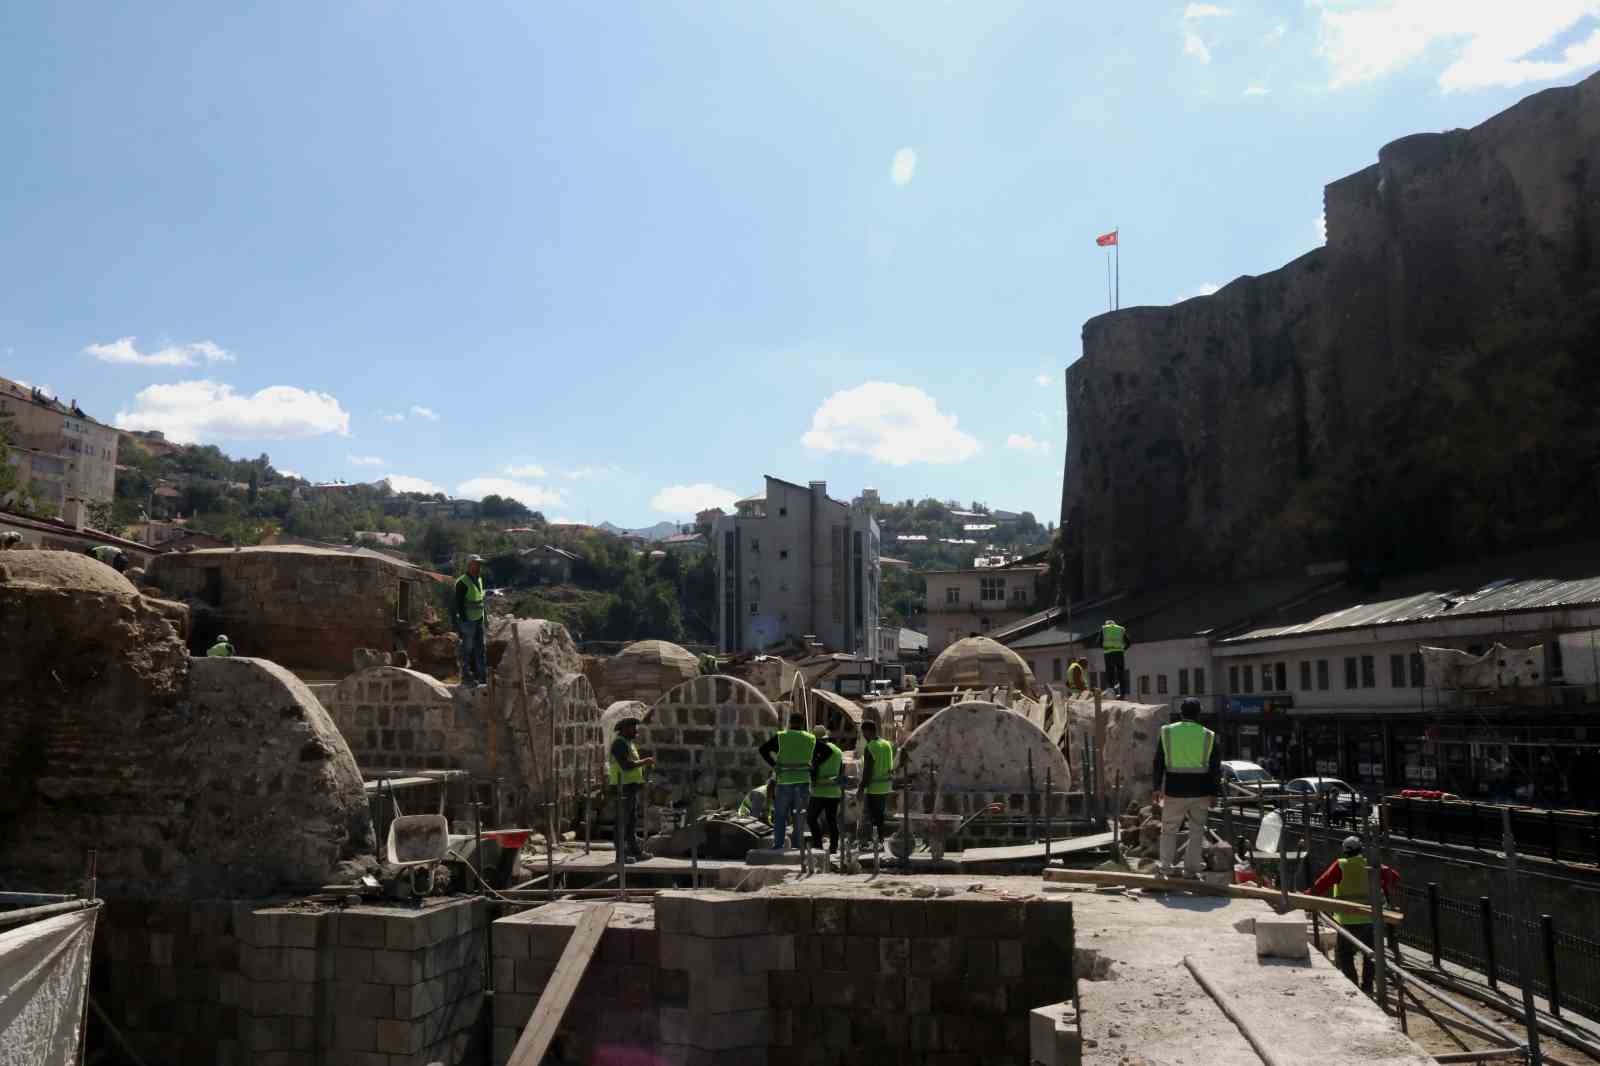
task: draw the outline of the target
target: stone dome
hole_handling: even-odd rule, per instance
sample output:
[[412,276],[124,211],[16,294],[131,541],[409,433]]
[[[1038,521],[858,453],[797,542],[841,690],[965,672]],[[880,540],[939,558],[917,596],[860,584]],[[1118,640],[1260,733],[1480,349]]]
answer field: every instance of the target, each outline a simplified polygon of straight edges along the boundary
[[0,554],[0,583],[39,587],[56,591],[73,591],[132,598],[138,595],[137,589],[123,574],[91,557],[77,552],[46,550],[13,549]]
[[983,689],[993,686],[1004,686],[1029,694],[1037,691],[1036,681],[1026,662],[1013,651],[987,637],[977,636],[961,639],[947,648],[933,661],[922,682],[923,687]]
[[685,681],[700,676],[699,660],[685,649],[671,642],[660,640],[645,640],[633,643],[623,648],[605,664],[604,677],[605,696],[611,701],[637,699],[651,704],[661,695]]

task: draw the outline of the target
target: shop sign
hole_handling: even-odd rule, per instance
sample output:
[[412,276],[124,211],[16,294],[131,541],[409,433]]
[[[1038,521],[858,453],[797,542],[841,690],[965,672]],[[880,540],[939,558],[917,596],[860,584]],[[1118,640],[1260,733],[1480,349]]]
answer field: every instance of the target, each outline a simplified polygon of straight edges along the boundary
[[1338,765],[1336,760],[1317,760],[1316,765],[1317,771],[1319,776],[1332,776],[1338,772]]
[[1255,724],[1241,724],[1238,729],[1239,734],[1243,736],[1254,736],[1259,734],[1260,730],[1260,726]]

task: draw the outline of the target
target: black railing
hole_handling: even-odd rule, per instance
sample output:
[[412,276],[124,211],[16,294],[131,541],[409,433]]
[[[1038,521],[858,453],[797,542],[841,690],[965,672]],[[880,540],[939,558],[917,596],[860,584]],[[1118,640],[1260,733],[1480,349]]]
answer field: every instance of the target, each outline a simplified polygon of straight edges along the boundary
[[[1501,845],[1503,805],[1392,797],[1385,800],[1389,807],[1389,832],[1414,840],[1493,850]],[[1600,864],[1600,813],[1594,812],[1511,807],[1511,827],[1519,853],[1567,863]]]

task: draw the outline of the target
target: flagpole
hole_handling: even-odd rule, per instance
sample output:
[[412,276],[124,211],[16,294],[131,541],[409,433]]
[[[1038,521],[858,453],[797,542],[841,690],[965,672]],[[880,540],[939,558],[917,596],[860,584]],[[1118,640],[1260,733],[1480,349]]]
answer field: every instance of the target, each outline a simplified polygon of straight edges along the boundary
[[1108,311],[1113,310],[1112,267],[1111,259],[1106,259],[1107,277]]
[[1113,231],[1116,235],[1116,240],[1115,245],[1116,251],[1115,255],[1116,265],[1115,300],[1115,308],[1120,310],[1120,227]]

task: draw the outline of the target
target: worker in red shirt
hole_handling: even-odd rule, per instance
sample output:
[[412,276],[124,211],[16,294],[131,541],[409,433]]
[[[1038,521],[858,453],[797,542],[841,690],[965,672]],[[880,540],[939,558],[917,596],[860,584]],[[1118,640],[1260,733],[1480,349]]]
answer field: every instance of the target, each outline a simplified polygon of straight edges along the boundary
[[[1369,903],[1369,874],[1360,839],[1352,834],[1343,841],[1343,856],[1332,863],[1317,879],[1311,889],[1313,894],[1360,902],[1364,905]],[[1371,913],[1354,914],[1338,913],[1332,917],[1350,934],[1369,948],[1374,946]],[[1356,981],[1354,958],[1356,950],[1345,938],[1339,937],[1336,942],[1336,958],[1339,968],[1352,982]],[[1400,874],[1390,866],[1380,867],[1380,887],[1385,902],[1389,901],[1390,893],[1400,882]],[[1364,954],[1360,986],[1364,993],[1372,993],[1374,963],[1372,954]]]

